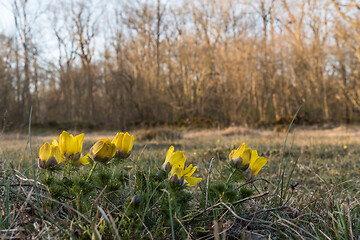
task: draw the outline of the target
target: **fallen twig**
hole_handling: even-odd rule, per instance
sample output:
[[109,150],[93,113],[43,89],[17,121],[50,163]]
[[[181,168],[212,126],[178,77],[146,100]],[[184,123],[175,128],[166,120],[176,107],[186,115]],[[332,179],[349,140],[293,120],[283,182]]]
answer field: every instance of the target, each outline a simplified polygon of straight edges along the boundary
[[206,194],[205,205],[205,209],[207,208],[208,202],[208,191],[210,176],[212,168],[212,166],[214,158],[212,158],[210,162],[208,174],[207,178],[206,187]]
[[268,184],[272,183],[270,181],[264,178],[256,178],[252,179],[243,184],[240,185],[234,188],[233,191],[235,191],[242,187],[252,183],[256,181],[261,180],[267,182]]

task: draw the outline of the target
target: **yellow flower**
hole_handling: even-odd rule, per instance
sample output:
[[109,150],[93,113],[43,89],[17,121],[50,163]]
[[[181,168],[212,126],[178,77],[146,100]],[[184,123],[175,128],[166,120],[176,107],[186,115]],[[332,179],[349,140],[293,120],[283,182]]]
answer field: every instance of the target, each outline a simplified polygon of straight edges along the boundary
[[249,167],[246,171],[245,174],[246,178],[250,179],[256,176],[260,170],[260,169],[264,167],[268,161],[268,159],[264,157],[259,157],[257,151],[252,149],[251,156]]
[[115,144],[111,142],[108,138],[103,138],[105,139],[102,139],[97,142],[91,147],[90,152],[91,155],[94,160],[99,162],[106,163],[111,160],[114,156],[116,152],[116,148]]
[[183,174],[185,181],[186,183],[187,181],[187,186],[194,186],[202,180],[201,178],[191,177],[191,176],[195,171],[198,168],[195,166],[193,167],[191,163],[189,166],[184,169]]
[[191,177],[191,176],[195,171],[197,167],[193,167],[192,164],[185,168],[179,164],[174,164],[171,170],[170,175],[170,181],[174,184],[180,186],[184,184],[185,182],[187,185],[188,186],[194,186],[202,180],[201,178]]
[[87,159],[91,158],[90,155],[91,154],[86,154],[85,156],[81,157],[79,161],[74,164],[77,165],[85,165],[89,164],[89,160]]
[[182,172],[183,172],[182,168],[180,164],[175,164],[172,168],[170,174],[170,182],[174,184],[174,185],[181,186],[184,184],[184,177]]
[[133,145],[134,140],[134,136],[129,134],[128,132],[124,133],[120,132],[121,133],[117,133],[117,134],[112,141],[113,145],[114,143],[116,147],[116,151],[115,158],[117,158],[124,159],[129,157],[130,156]]
[[58,146],[52,145],[50,145],[47,141],[40,149],[39,151],[38,166],[43,169],[49,168],[50,167],[54,167],[61,163],[62,161],[62,159],[60,151]]
[[346,150],[348,148],[347,145],[345,145],[342,147]]
[[174,147],[172,146],[171,145],[166,155],[165,161],[162,166],[162,169],[166,171],[168,171],[176,164],[180,165],[183,169],[185,164],[186,159],[183,151],[174,152]]
[[251,152],[251,148],[249,147],[244,143],[242,143],[242,144],[238,149],[234,150],[231,151],[229,155],[229,161],[233,163],[235,166],[237,168],[241,166],[242,166],[243,170],[246,170],[248,167],[250,163]]
[[89,163],[87,159],[88,158],[83,157],[81,151],[82,153],[82,148],[84,136],[84,133],[78,135],[74,137],[73,136],[73,135],[65,131],[64,131],[60,134],[59,141],[58,143],[55,139],[53,139],[52,144],[59,147],[61,153],[64,157],[64,161],[68,163],[72,163],[74,165],[85,165]]

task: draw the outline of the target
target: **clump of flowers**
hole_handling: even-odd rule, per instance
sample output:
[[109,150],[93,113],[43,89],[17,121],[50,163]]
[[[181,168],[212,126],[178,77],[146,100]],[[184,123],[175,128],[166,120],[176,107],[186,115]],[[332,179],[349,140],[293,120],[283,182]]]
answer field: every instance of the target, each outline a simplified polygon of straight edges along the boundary
[[201,178],[192,177],[192,175],[195,171],[197,167],[190,165],[186,167],[185,166],[186,159],[183,151],[174,152],[174,148],[175,147],[171,146],[168,151],[166,156],[165,161],[162,167],[163,170],[168,171],[171,169],[170,174],[170,182],[174,184],[174,185],[181,186],[185,184],[188,186],[194,186],[202,180]]
[[[267,158],[259,156],[257,151],[252,149],[244,143],[230,152],[229,157],[231,168],[221,168],[220,178],[207,183],[206,190],[202,192],[203,196],[198,203],[193,204],[193,192],[187,187],[194,187],[203,180],[194,176],[197,166],[187,163],[184,151],[175,151],[174,146],[168,148],[164,162],[155,174],[150,168],[141,169],[142,165],[134,162],[138,167],[129,166],[125,161],[117,161],[117,159],[125,159],[130,156],[134,142],[134,136],[126,132],[118,132],[113,139],[103,138],[97,141],[90,149],[89,154],[83,156],[82,152],[84,133],[74,136],[63,130],[58,140],[53,139],[51,144],[47,142],[40,148],[38,162],[39,168],[52,170],[58,166],[65,165],[63,173],[44,171],[41,180],[48,188],[52,198],[73,204],[79,213],[87,213],[91,212],[100,195],[104,194],[104,200],[115,206],[129,205],[123,213],[119,207],[113,215],[118,219],[114,221],[118,223],[121,230],[123,216],[127,219],[125,224],[126,228],[138,225],[139,213],[145,212],[144,218],[151,222],[159,222],[168,228],[169,215],[187,219],[193,215],[193,210],[199,206],[207,209],[209,204],[216,203],[237,203],[253,194],[253,190],[249,189],[242,183],[237,187],[238,181],[249,180],[255,177],[268,161]],[[91,168],[85,168],[72,167],[89,164]],[[242,206],[233,204],[234,211],[239,210]],[[105,226],[104,233],[109,229]],[[211,160],[209,170],[214,160]],[[223,210],[219,209],[218,216]],[[148,206],[160,206],[153,208]],[[115,160],[107,165],[113,159]]]
[[40,148],[38,162],[39,167],[45,169],[45,168],[54,167],[63,163],[76,166],[89,164],[89,159],[92,158],[95,162],[108,163],[113,157],[117,158],[124,159],[129,157],[133,146],[134,136],[129,134],[128,132],[125,133],[119,132],[111,142],[107,137],[96,142],[90,149],[90,153],[84,156],[82,152],[84,133],[74,136],[66,131],[64,131],[59,135],[59,140],[53,139],[52,144],[46,143]]
[[40,148],[39,153],[38,163],[39,167],[45,169],[45,168],[54,167],[59,165],[63,163],[67,164],[78,165],[87,165],[89,162],[86,156],[84,157],[82,154],[82,149],[84,134],[76,135],[78,136],[73,137],[73,135],[63,130],[59,137],[59,142],[54,138],[51,145],[47,142]]
[[242,144],[238,149],[234,150],[231,151],[229,155],[229,161],[234,167],[244,171],[244,174],[245,178],[250,179],[256,176],[261,169],[265,166],[268,161],[268,159],[267,158],[258,156],[258,154],[257,150],[253,150],[244,143],[242,143]]

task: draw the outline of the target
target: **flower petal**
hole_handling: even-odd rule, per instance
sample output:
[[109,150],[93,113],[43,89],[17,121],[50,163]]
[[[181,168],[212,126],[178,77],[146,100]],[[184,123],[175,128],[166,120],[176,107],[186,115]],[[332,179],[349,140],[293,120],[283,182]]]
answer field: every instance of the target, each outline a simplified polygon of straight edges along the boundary
[[116,153],[117,148],[116,148],[115,144],[111,143],[110,142],[109,158],[112,159]]
[[102,149],[104,144],[105,144],[104,141],[100,140],[98,141],[92,146],[91,151],[92,154],[98,154],[101,149]]
[[166,156],[165,163],[169,162],[171,155],[174,151],[174,146],[170,146],[169,150],[167,152]]
[[59,145],[56,139],[52,139],[52,145],[56,146],[60,146]]
[[51,157],[52,151],[51,145],[47,142],[40,148],[39,153],[39,157],[42,161],[46,161]]
[[259,157],[258,154],[257,150],[252,150],[251,155],[250,163],[252,161],[254,161]]
[[233,159],[233,156],[236,150],[232,150],[229,155],[229,159]]
[[133,134],[131,137],[130,135],[127,131],[124,135],[122,142],[122,145],[120,149],[121,150],[123,154],[125,154],[129,153],[132,148],[134,139],[134,138]]
[[112,141],[112,143],[114,143],[117,149],[120,149],[122,145],[124,134],[125,133],[120,132],[119,134],[118,132]]
[[184,169],[183,174],[186,178],[187,175],[189,177],[194,173],[197,168],[196,166],[193,167],[191,163],[189,166]]
[[79,163],[79,164],[84,165],[85,165],[89,164],[89,160],[88,159],[90,158],[90,154],[85,155],[84,157],[80,158]]
[[250,163],[251,155],[252,157],[252,152],[251,148],[245,148],[241,155],[242,159],[243,159],[242,164],[244,166],[249,163]]
[[52,145],[53,149],[53,154],[58,164],[59,164],[64,161],[66,160],[64,158],[60,151],[59,147],[56,145]]
[[62,154],[65,154],[63,153],[68,152],[68,149],[69,141],[71,141],[70,134],[69,136],[68,132],[64,131],[60,134],[59,139],[59,147]]
[[77,135],[74,139],[74,146],[73,150],[74,152],[72,153],[82,152],[82,148],[84,136],[84,133]]
[[191,187],[194,186],[202,180],[202,178],[190,177],[188,177],[184,176],[185,181],[189,184],[186,185]]
[[240,147],[236,150],[235,151],[232,156],[233,159],[239,158],[242,154],[243,152],[247,147],[245,143],[242,143],[241,146],[238,146]]
[[169,162],[171,167],[175,165],[176,164],[180,165],[180,166],[183,170],[185,163],[186,159],[184,155],[184,152],[183,151],[179,151],[177,152],[173,152],[170,157]]
[[165,170],[166,166],[170,159],[171,155],[174,151],[174,147],[172,146],[170,146],[167,152],[166,156],[165,161],[162,166],[162,169]]
[[178,175],[176,176],[180,179],[183,175],[183,170],[181,169],[184,169],[180,167],[182,166],[178,164],[175,164],[172,168],[170,174],[171,176]]
[[263,168],[268,161],[268,159],[264,157],[258,157],[257,159],[251,162],[249,168],[251,169],[251,173],[254,175],[257,175],[261,168]]

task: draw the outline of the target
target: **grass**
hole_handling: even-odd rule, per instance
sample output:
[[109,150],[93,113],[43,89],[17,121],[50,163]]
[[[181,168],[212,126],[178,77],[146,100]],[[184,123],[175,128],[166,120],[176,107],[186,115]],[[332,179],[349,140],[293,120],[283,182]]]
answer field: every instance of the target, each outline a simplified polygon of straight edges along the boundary
[[[32,134],[31,149],[28,136],[14,133],[0,135],[0,239],[25,238],[32,236],[37,238],[112,239],[260,239],[286,239],[358,239],[360,235],[360,173],[360,147],[359,128],[342,126],[334,129],[316,129],[296,128],[296,135],[291,130],[288,144],[284,146],[285,132],[277,132],[269,130],[255,130],[237,127],[213,130],[178,130],[167,139],[165,132],[172,132],[161,130],[160,137],[156,137],[156,130],[151,130],[155,138],[138,137],[148,134],[143,130],[133,131],[136,138],[131,160],[125,160],[110,166],[98,165],[90,179],[87,181],[91,167],[85,166],[67,178],[62,178],[60,173],[51,174],[45,171],[33,169],[31,150],[36,156],[41,145],[45,142],[57,137],[57,133],[53,135]],[[159,180],[158,170],[164,160],[167,150],[172,143],[176,150],[184,150],[188,162],[198,166],[194,176],[204,179],[197,187],[174,190],[166,185],[166,181]],[[249,183],[237,182],[236,174],[230,175],[227,166],[227,160],[230,150],[245,142],[270,160],[260,172],[257,179]],[[85,135],[84,153],[99,139],[105,137],[113,137],[114,133],[98,132]],[[287,167],[280,169],[282,156]],[[278,185],[282,184],[282,192],[276,191]],[[233,189],[242,184],[238,191]]]

